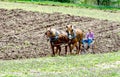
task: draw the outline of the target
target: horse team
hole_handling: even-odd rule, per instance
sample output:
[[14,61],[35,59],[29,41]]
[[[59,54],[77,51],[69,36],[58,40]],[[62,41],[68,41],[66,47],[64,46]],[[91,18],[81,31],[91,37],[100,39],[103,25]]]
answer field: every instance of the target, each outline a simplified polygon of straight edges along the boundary
[[[71,25],[67,25],[66,27],[66,31],[61,30],[51,29],[51,28],[45,32],[46,37],[49,39],[52,51],[52,56],[56,56],[55,55],[57,52],[60,56],[61,49],[61,45],[64,44],[65,44],[64,48],[65,46],[65,56],[67,53],[67,48],[69,47],[70,54],[72,54],[72,50],[73,50],[75,46],[76,48],[76,54],[80,54],[82,44],[83,34],[82,30],[81,30],[77,28],[75,28]],[[56,47],[56,51],[55,49]]]

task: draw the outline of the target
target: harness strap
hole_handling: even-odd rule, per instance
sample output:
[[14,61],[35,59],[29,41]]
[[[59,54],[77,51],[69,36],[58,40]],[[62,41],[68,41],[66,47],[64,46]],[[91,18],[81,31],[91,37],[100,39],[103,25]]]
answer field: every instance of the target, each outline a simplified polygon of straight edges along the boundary
[[77,31],[73,30],[73,40],[76,36],[76,32]]
[[57,31],[56,30],[55,35],[54,37],[50,37],[50,42],[54,42],[58,40],[59,35]]

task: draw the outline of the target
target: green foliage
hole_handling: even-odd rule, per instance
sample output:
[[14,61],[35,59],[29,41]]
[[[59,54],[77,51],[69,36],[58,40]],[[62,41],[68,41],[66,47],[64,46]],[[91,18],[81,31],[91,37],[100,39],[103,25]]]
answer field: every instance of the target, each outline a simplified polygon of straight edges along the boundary
[[13,75],[6,75],[4,76],[1,77],[19,77],[21,76]]
[[[53,3],[52,2],[68,3],[70,3],[74,4],[78,6],[79,3],[80,6],[89,7],[93,7],[93,5],[96,9],[96,7],[101,9],[102,8],[120,8],[120,0],[0,0],[3,1],[12,1],[16,2],[20,1],[25,2],[38,2],[40,4],[46,2],[51,2],[47,4]],[[56,5],[55,3],[54,5]],[[53,4],[51,4],[51,5],[52,5]]]
[[52,1],[57,2],[70,3],[74,3],[79,0],[15,0],[18,1]]

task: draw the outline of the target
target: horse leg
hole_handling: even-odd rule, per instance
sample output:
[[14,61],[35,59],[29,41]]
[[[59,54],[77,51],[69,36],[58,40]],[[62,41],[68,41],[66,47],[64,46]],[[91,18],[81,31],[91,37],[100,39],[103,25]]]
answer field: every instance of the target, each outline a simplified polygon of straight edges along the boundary
[[52,56],[55,56],[54,47],[53,45],[51,46],[52,50]]
[[71,44],[69,44],[70,54],[72,54],[72,49]]
[[61,46],[58,46],[59,50],[59,55],[60,57],[61,50]]
[[74,48],[75,46],[77,51],[76,53],[78,53],[78,49],[77,42],[72,45],[74,46],[71,46],[71,52]]
[[59,53],[58,52],[59,46],[56,46],[56,50],[55,54]]
[[79,49],[78,47],[79,52],[78,53],[80,52],[81,47],[80,40],[79,42]]
[[65,55],[67,55],[67,46],[65,46]]
[[74,46],[75,46],[77,51],[76,50],[76,54],[79,54],[79,46],[78,48],[77,43],[75,43]]
[[79,52],[77,53],[81,53],[82,45],[82,44],[79,40]]

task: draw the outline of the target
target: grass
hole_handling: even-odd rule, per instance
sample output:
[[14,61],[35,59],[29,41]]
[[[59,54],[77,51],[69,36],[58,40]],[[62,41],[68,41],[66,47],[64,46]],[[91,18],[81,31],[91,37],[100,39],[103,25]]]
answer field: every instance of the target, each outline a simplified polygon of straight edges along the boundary
[[[119,54],[120,56],[120,51],[115,53],[98,54],[94,55],[90,54],[83,55],[71,56],[64,57],[60,56],[54,57],[47,57],[35,59],[31,59],[17,60],[0,61],[0,77],[119,77],[120,75],[120,61]],[[109,66],[106,68],[104,67]]]
[[120,12],[119,11],[116,13],[106,12],[102,10],[92,9],[81,8],[73,7],[68,7],[58,6],[60,7],[56,6],[45,6],[33,4],[29,4],[23,3],[25,4],[21,3],[16,3],[10,2],[12,3],[8,2],[0,2],[0,8],[11,9],[23,9],[29,11],[45,12],[47,13],[60,12],[64,14],[69,14],[78,16],[82,16],[95,18],[102,19],[107,20],[105,19],[115,21],[120,21]]

